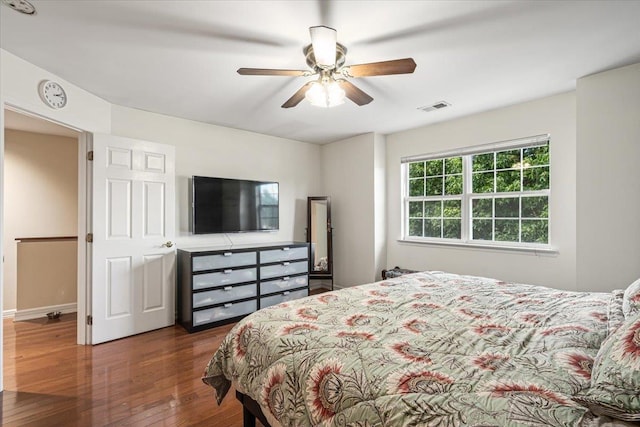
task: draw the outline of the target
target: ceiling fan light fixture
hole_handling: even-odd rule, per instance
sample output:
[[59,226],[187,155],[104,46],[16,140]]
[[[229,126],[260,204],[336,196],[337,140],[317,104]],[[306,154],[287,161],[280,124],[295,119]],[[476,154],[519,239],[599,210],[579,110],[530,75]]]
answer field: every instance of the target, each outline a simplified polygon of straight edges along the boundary
[[345,92],[334,79],[329,81],[317,82],[313,82],[311,86],[305,95],[308,101],[313,105],[319,107],[328,108],[340,105],[345,102]]
[[336,58],[336,53],[337,33],[335,29],[324,26],[315,26],[309,28],[316,63],[320,68],[327,69],[331,69],[335,68]]

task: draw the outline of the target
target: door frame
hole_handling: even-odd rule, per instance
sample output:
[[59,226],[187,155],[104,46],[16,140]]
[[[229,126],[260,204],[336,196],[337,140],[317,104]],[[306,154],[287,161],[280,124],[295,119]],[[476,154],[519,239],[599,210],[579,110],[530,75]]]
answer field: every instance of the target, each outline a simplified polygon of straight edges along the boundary
[[[90,287],[91,259],[90,254],[87,253],[90,249],[86,239],[87,234],[90,229],[91,197],[90,173],[87,156],[91,146],[91,133],[41,114],[34,113],[25,109],[4,101],[2,105],[2,129],[3,133],[6,126],[4,118],[4,110],[6,109],[38,119],[47,121],[79,132],[78,139],[78,184],[77,219],[78,223],[77,236],[77,333],[77,344],[82,345],[90,344],[90,329],[86,320],[90,312],[89,298],[91,297]],[[3,236],[4,206],[4,199],[0,196],[0,236]],[[4,134],[0,148],[0,170],[4,171]],[[0,361],[2,361],[3,344],[0,330]],[[0,275],[0,293],[4,290],[3,276]],[[4,185],[4,176],[0,174],[0,186]],[[0,390],[3,390],[2,383],[0,376]],[[0,273],[3,274],[1,267]]]

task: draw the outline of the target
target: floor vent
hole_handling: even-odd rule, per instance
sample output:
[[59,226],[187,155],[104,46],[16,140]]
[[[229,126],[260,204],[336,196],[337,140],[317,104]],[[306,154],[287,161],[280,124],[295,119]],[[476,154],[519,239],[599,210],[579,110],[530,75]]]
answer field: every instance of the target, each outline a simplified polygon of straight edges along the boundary
[[445,101],[440,101],[428,106],[418,107],[418,109],[427,112],[438,110],[451,106],[451,104]]

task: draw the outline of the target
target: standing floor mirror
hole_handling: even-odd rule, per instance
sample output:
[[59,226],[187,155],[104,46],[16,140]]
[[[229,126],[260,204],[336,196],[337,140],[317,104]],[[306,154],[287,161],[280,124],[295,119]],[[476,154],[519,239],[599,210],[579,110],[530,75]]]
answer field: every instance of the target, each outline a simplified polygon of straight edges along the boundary
[[333,290],[333,271],[332,248],[332,237],[331,214],[330,198],[326,196],[320,197],[308,197],[307,216],[307,240],[310,244],[309,273],[310,280],[317,280],[330,281],[331,290]]

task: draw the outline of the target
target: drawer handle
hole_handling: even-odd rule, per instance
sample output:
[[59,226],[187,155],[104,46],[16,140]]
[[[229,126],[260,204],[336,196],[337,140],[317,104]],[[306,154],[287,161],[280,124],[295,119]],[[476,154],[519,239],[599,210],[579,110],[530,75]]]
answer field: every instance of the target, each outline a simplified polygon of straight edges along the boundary
[[226,303],[225,305],[224,303],[224,308],[228,308],[232,306],[234,304],[230,303]]
[[228,257],[232,256],[232,253],[230,252],[227,252],[223,253],[223,255],[224,257]]
[[234,288],[230,286],[226,287],[224,287],[223,290],[226,291],[230,291]]
[[290,294],[290,291],[287,291],[283,292],[283,295],[286,296]]
[[284,278],[283,276],[282,281],[286,282],[290,280],[290,277],[288,276],[285,277]]
[[231,274],[233,270],[229,269],[225,270],[222,272],[225,274]]
[[287,251],[291,248],[287,247],[282,248],[283,251]]
[[289,266],[290,264],[290,262],[285,262],[284,261],[283,266]]

